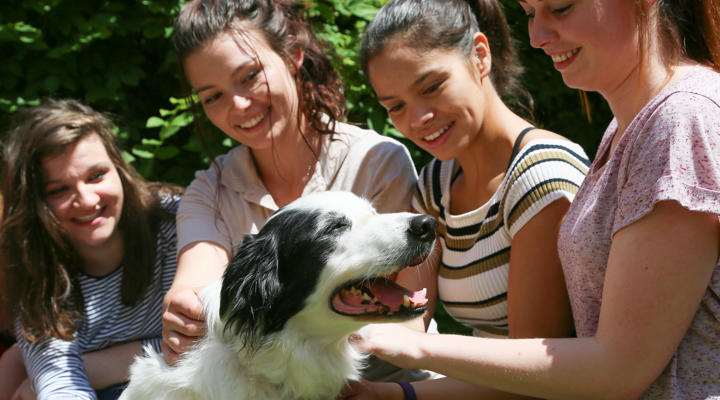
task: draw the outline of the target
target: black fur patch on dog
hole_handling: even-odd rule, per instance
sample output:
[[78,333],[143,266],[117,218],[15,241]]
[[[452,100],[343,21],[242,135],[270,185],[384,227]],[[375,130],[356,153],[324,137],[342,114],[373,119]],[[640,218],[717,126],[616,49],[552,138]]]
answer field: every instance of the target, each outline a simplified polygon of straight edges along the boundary
[[315,290],[320,273],[330,254],[334,251],[338,234],[350,227],[351,221],[340,214],[306,210],[291,209],[274,215],[258,233],[247,235],[231,260],[225,272],[221,291],[220,314],[225,324],[226,333],[243,337],[242,342],[254,348],[262,344],[260,338],[281,330],[287,321],[304,307],[306,298]]

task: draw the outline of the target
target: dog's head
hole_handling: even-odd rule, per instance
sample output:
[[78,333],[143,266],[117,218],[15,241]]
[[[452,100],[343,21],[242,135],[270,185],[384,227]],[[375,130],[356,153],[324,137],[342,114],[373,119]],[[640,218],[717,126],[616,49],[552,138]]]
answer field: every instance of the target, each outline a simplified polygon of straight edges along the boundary
[[[220,300],[220,315],[225,324],[226,333],[240,336],[242,342],[253,347],[264,337],[282,329],[291,318],[312,315],[311,319],[320,324],[336,324],[348,333],[365,323],[388,319],[408,319],[423,313],[426,300],[423,292],[412,292],[395,284],[393,279],[402,268],[419,264],[428,256],[434,246],[436,221],[430,216],[407,213],[377,214],[370,203],[348,192],[322,192],[303,197],[276,211],[257,234],[247,235],[226,269],[222,284]],[[338,331],[331,327],[325,331]]]

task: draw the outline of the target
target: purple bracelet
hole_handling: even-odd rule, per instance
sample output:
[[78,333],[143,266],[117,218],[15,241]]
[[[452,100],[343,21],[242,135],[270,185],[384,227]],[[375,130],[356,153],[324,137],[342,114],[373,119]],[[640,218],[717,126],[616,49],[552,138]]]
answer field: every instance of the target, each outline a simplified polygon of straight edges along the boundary
[[404,382],[398,381],[399,382],[395,382],[400,385],[403,391],[405,400],[417,400],[416,394],[413,386],[408,382]]

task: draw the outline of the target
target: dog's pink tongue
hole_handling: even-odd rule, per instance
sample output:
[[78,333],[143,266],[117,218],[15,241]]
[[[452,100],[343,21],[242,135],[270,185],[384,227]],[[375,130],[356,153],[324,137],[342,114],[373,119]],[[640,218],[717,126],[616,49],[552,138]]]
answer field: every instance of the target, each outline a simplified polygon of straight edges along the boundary
[[383,280],[372,282],[370,289],[375,296],[382,303],[389,306],[401,306],[404,302],[404,296],[407,295],[410,299],[410,303],[413,305],[424,305],[427,301],[424,291],[413,292],[393,283],[394,282]]

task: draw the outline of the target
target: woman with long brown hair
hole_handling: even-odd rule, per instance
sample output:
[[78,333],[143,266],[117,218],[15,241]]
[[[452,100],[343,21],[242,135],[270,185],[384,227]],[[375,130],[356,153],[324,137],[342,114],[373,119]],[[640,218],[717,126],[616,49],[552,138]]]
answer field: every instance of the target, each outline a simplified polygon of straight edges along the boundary
[[[178,190],[172,186],[148,183],[125,161],[111,131],[113,125],[107,117],[74,100],[49,100],[43,104],[19,111],[14,124],[4,141],[2,151],[3,222],[0,226],[0,251],[4,276],[3,289],[8,309],[16,320],[15,331],[32,386],[39,397],[61,395],[95,399],[90,378],[97,370],[83,365],[83,358],[89,353],[133,342],[139,354],[141,341],[160,348],[162,299],[170,284],[175,271],[175,228],[174,215],[179,201]],[[128,371],[116,367],[122,379]]]
[[[199,171],[186,191],[178,212],[178,269],[176,278],[166,298],[166,311],[163,316],[163,354],[171,363],[204,332],[203,316],[196,292],[221,276],[233,252],[245,234],[258,232],[269,216],[280,207],[306,194],[328,190],[350,191],[369,200],[379,212],[408,211],[416,173],[408,151],[395,140],[344,122],[345,106],[342,84],[325,52],[327,48],[315,35],[309,22],[304,19],[301,3],[287,0],[193,0],[184,5],[175,24],[173,39],[186,79],[209,121],[224,134],[238,142],[237,146],[217,158],[207,170]],[[397,279],[402,285],[416,290],[422,288],[423,274],[406,270]],[[396,373],[404,373],[393,366],[383,365],[369,368],[375,377],[387,378]],[[425,331],[425,321],[413,321],[418,330]]]

